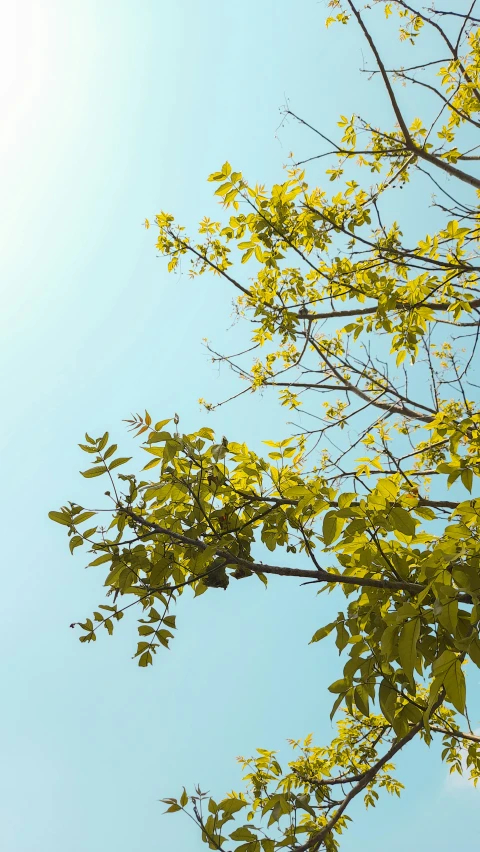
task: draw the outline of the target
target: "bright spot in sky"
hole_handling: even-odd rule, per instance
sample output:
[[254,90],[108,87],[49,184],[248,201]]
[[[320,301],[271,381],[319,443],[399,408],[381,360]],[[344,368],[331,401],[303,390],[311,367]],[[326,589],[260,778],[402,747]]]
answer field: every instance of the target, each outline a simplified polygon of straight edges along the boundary
[[39,6],[35,7],[33,3],[18,3],[0,0],[0,112],[2,127],[2,146],[14,144],[18,141],[17,136],[19,125],[33,113],[37,112],[43,82],[44,84],[48,62],[47,45],[47,32],[48,18],[39,14]]

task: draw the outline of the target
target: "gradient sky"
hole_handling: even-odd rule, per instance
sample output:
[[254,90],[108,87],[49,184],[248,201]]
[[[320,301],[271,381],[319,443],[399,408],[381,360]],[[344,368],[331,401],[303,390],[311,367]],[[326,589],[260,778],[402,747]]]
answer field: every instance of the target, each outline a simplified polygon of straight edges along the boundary
[[[338,662],[327,643],[307,647],[310,636],[341,598],[324,599],[285,581],[273,582],[268,593],[250,581],[181,605],[172,651],[159,654],[153,667],[141,671],[130,658],[135,646],[135,620],[93,645],[82,646],[68,624],[86,616],[101,602],[101,575],[83,571],[84,558],[70,557],[62,529],[47,520],[47,512],[69,499],[87,503],[98,491],[77,475],[85,463],[77,444],[86,430],[95,435],[108,429],[127,454],[138,453],[121,420],[147,407],[157,420],[179,412],[184,431],[208,424],[229,438],[252,441],[283,434],[275,399],[248,397],[209,416],[198,408],[198,397],[217,400],[234,388],[230,376],[212,367],[200,342],[205,337],[226,348],[241,333],[231,326],[231,292],[214,280],[169,276],[141,222],[163,208],[188,225],[219,212],[205,178],[227,159],[253,182],[276,182],[292,146],[300,158],[317,152],[314,138],[290,124],[279,130],[280,108],[288,96],[294,110],[323,129],[365,103],[390,119],[387,108],[358,73],[364,47],[354,26],[326,33],[324,4],[313,0],[246,0],[242,3],[147,0],[0,0],[0,237],[1,337],[3,582],[0,625],[3,656],[1,720],[0,845],[9,852],[155,852],[168,849],[190,852],[205,848],[191,824],[179,815],[164,817],[158,799],[198,782],[218,795],[240,785],[236,754],[250,755],[256,746],[284,749],[285,739],[314,732],[317,742],[331,739],[329,683],[338,676]],[[450,782],[436,752],[418,746],[398,762],[407,790],[401,801],[382,798],[376,812],[354,811],[355,823],[342,844],[342,852],[419,849],[447,852],[478,837],[478,794],[464,781]]]

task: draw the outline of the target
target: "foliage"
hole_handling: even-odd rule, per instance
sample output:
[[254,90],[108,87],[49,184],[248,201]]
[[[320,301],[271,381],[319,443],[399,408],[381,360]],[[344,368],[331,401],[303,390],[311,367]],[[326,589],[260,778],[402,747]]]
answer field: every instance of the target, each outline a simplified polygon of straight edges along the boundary
[[[189,809],[210,848],[254,852],[280,849],[336,849],[350,803],[359,793],[374,806],[380,787],[398,795],[402,785],[392,776],[394,755],[415,738],[444,737],[443,760],[460,773],[465,761],[474,784],[480,775],[480,739],[469,729],[465,666],[480,666],[480,501],[473,488],[480,474],[480,412],[471,375],[480,331],[480,301],[478,256],[480,179],[473,173],[480,108],[480,30],[472,9],[438,12],[416,10],[401,0],[377,0],[370,14],[399,15],[401,41],[414,58],[410,67],[387,70],[366,21],[369,17],[352,0],[333,2],[328,24],[356,22],[373,55],[393,114],[394,128],[380,130],[358,116],[340,118],[340,143],[315,130],[329,148],[309,160],[330,156],[336,163],[326,171],[334,193],[307,184],[304,163],[293,164],[283,185],[253,187],[227,163],[209,178],[229,217],[222,223],[203,218],[197,239],[191,239],[169,213],[157,215],[158,247],[172,272],[187,260],[192,277],[211,271],[238,291],[237,313],[253,328],[254,361],[216,353],[245,384],[241,393],[278,388],[282,405],[295,413],[300,407],[312,428],[298,427],[283,441],[267,440],[264,457],[236,440],[217,439],[209,427],[187,435],[179,433],[178,417],[154,423],[148,412],[129,421],[132,430],[143,437],[148,460],[140,476],[115,472],[125,463],[107,434],[80,445],[93,461],[83,477],[107,476],[110,482],[105,516],[71,502],[49,517],[68,528],[70,551],[86,544],[94,556],[89,565],[105,565],[106,603],[81,625],[83,642],[94,641],[102,627],[110,634],[127,609],[139,608],[138,665],[149,666],[161,646],[168,647],[176,625],[172,609],[187,589],[197,595],[227,590],[232,580],[300,577],[329,590],[339,586],[345,597],[344,611],[313,635],[314,643],[333,633],[345,665],[330,690],[334,697],[332,715],[344,707],[337,736],[326,749],[295,741],[296,758],[283,771],[273,752],[259,750],[255,758],[240,761],[247,772],[245,793],[232,793],[218,803],[201,792],[166,800],[170,811]],[[434,227],[412,235],[412,222],[388,221],[390,193],[404,186]],[[296,568],[257,560],[259,542],[271,553],[281,548],[298,559]],[[408,117],[412,99],[403,107],[398,81],[423,97],[425,117]],[[419,58],[424,31],[431,31],[426,56],[437,38],[442,44],[442,59]],[[365,189],[359,181],[361,171],[372,174],[376,184]],[[318,414],[318,394],[325,394],[323,418]],[[249,283],[239,277],[246,263],[251,271]],[[437,193],[429,212],[429,183]]]

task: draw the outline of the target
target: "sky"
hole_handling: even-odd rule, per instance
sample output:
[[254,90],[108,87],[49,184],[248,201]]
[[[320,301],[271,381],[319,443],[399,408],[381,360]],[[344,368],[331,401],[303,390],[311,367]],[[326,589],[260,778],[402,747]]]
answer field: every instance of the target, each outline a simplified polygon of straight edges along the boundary
[[[297,113],[324,129],[363,104],[390,120],[387,106],[358,72],[364,48],[354,27],[325,31],[326,6],[316,0],[200,4],[191,0],[23,0],[22,4],[0,0],[0,280],[2,312],[0,317],[1,445],[3,449],[1,638],[3,699],[1,704],[0,845],[9,852],[149,852],[172,848],[194,852],[204,848],[193,826],[179,815],[163,816],[159,800],[197,782],[217,796],[241,785],[236,756],[251,754],[257,746],[285,750],[285,739],[313,732],[318,743],[332,738],[328,684],[338,677],[338,660],[328,643],[308,647],[310,637],[339,603],[282,580],[267,590],[248,582],[194,601],[182,600],[175,643],[145,671],[130,659],[135,647],[135,620],[93,645],[83,646],[69,624],[88,616],[101,600],[102,577],[69,554],[62,529],[48,521],[47,512],[70,499],[86,504],[94,491],[77,473],[86,464],[77,445],[86,430],[95,436],[108,429],[127,456],[139,453],[122,420],[146,407],[157,420],[179,413],[184,432],[210,424],[221,434],[259,446],[260,438],[282,437],[285,429],[274,399],[248,396],[209,415],[200,409],[197,398],[220,399],[232,390],[232,376],[210,364],[201,339],[229,347],[242,336],[232,317],[232,293],[215,280],[170,276],[142,222],[160,210],[172,211],[186,226],[219,213],[206,177],[227,159],[254,183],[279,182],[291,147],[299,158],[316,153],[315,138],[289,123],[279,127],[286,98]],[[443,852],[477,837],[478,794],[464,781],[450,782],[436,752],[418,746],[398,761],[400,778],[408,787],[401,801],[383,798],[374,814],[358,808],[341,849],[398,852],[411,845]]]

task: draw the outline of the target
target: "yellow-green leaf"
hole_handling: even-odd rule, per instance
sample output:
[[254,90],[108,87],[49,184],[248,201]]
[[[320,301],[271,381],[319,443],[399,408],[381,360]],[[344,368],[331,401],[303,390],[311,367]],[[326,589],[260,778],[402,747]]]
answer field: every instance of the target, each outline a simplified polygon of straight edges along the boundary
[[105,474],[107,470],[106,466],[102,465],[88,469],[88,470],[80,473],[86,478],[91,478]]
[[71,526],[73,522],[69,516],[61,512],[53,511],[48,513],[48,517],[53,521],[57,523],[62,524],[67,526]]
[[414,685],[413,672],[415,665],[417,650],[417,644],[420,633],[420,618],[418,617],[406,622],[405,622],[400,633],[398,644],[398,652],[401,665],[411,684]]

